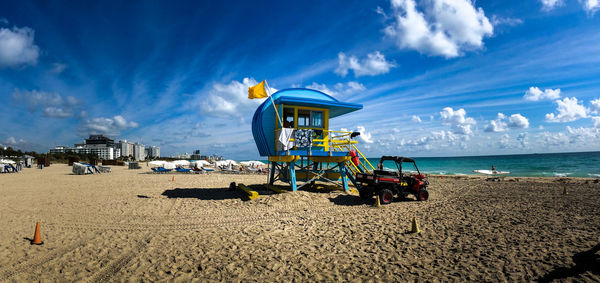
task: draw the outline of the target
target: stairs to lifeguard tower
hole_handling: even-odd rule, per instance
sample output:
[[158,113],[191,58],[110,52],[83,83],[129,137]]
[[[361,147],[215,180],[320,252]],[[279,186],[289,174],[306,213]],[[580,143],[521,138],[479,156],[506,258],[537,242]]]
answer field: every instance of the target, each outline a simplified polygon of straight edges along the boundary
[[[365,173],[372,174],[374,167],[356,146],[358,142],[351,139],[349,135],[341,135],[331,138],[331,146],[333,151],[340,152],[351,152],[351,155],[354,155],[352,159],[346,162],[346,168],[348,168],[348,176],[352,182],[355,186],[357,185],[355,181],[357,173]],[[357,161],[358,164],[354,163]]]

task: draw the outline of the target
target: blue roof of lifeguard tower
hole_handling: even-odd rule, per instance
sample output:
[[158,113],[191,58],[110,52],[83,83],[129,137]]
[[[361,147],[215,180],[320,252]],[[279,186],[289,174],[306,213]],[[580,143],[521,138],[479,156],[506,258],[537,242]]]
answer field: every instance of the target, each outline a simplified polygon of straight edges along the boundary
[[[361,104],[348,103],[339,101],[333,97],[322,92],[315,90],[303,88],[292,88],[278,91],[271,96],[277,105],[278,104],[323,108],[329,110],[329,118],[340,116],[363,108]],[[252,126],[253,135],[258,149],[261,156],[271,156],[275,155],[275,131],[276,117],[274,109],[271,99],[267,98],[257,109],[253,117]]]

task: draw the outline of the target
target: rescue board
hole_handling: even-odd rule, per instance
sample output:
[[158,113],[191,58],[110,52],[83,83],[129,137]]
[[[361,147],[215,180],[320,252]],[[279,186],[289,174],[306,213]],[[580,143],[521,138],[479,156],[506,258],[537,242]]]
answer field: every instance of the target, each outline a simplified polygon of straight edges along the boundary
[[473,172],[488,175],[501,175],[508,174],[511,172],[506,171],[488,170],[473,170]]

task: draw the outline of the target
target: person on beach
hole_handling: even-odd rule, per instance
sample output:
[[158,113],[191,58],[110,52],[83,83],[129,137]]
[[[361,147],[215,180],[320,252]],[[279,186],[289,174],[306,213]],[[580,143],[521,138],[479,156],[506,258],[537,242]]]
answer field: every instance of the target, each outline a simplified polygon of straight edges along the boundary
[[492,172],[495,172],[495,168],[492,164],[492,170],[491,168]]

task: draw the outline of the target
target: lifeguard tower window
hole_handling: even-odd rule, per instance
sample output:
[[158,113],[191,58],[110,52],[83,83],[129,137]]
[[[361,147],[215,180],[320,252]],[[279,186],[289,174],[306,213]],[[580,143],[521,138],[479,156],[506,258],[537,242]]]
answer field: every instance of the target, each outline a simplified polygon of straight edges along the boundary
[[284,108],[284,126],[287,127],[295,127],[294,118],[294,109],[292,108]]
[[323,128],[323,113],[320,111],[302,110],[298,110],[298,127],[302,127]]

